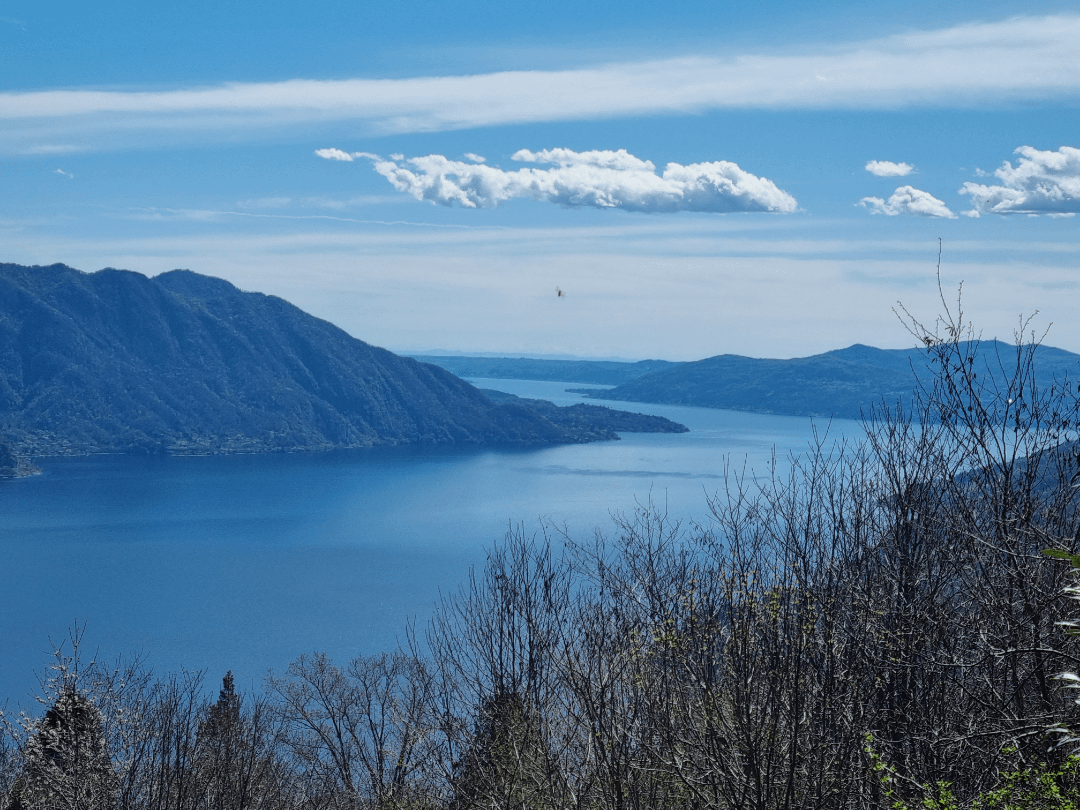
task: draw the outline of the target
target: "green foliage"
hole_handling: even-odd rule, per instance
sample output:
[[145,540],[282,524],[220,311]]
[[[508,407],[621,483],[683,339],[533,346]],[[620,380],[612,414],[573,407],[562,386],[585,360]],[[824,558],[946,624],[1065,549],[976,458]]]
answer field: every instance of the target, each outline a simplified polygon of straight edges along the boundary
[[1080,806],[1080,757],[1070,756],[1062,763],[1055,765],[1044,763],[1012,771],[1002,776],[1000,787],[978,797],[973,804],[974,810],[1077,810]]
[[1080,555],[1057,549],[1049,548],[1040,550],[1042,554],[1049,558],[1069,561],[1074,570],[1080,570]]
[[[872,785],[879,789],[884,800],[883,804],[891,810],[1080,810],[1080,756],[1069,756],[1059,762],[1041,761],[1034,764],[1019,766],[1000,775],[994,787],[962,802],[955,795],[951,784],[941,780],[931,785],[922,784],[901,774],[898,769],[884,759],[873,747],[873,736],[868,734],[864,750],[869,758]],[[1016,756],[1017,749],[1008,747],[1001,752],[1005,756]]]
[[938,781],[932,786],[924,785],[901,774],[898,769],[885,760],[873,747],[874,735],[867,733],[865,750],[870,762],[870,773],[875,787],[879,788],[884,798],[884,804],[891,810],[959,810],[959,805],[948,782]]

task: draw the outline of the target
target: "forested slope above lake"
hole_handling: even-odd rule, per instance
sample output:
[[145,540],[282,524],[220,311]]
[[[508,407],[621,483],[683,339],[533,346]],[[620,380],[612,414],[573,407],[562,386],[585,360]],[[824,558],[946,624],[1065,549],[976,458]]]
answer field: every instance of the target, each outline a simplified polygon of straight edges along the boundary
[[112,268],[89,274],[59,264],[42,268],[0,264],[0,437],[21,455],[78,454],[101,452],[186,453],[319,450],[388,444],[541,445],[617,437],[552,422],[534,409],[520,404],[493,403],[473,386],[442,369],[370,345],[276,297],[241,291],[226,281],[179,269],[152,278]]
[[[735,355],[721,355],[693,362],[681,363],[636,378],[609,390],[581,392],[595,399],[696,406],[776,414],[857,419],[882,402],[893,408],[899,401],[908,402],[920,379],[928,381],[933,377],[928,351],[920,348],[888,350],[857,344],[850,347],[808,357],[789,359],[761,359]],[[1049,385],[1053,379],[1080,378],[1080,355],[1048,346],[1039,346],[1034,353],[1035,372],[1040,385]],[[961,343],[963,350],[977,357],[978,368],[993,377],[1007,377],[1017,358],[1016,347],[993,339],[975,343]]]

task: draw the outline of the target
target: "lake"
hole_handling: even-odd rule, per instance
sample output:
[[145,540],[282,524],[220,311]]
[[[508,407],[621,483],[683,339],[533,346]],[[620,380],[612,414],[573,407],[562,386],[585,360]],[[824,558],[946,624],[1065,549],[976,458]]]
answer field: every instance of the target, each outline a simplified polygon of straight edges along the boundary
[[[6,551],[0,659],[0,695],[24,704],[47,663],[51,640],[60,642],[74,622],[87,623],[85,651],[107,657],[140,653],[155,670],[207,669],[211,684],[232,668],[239,688],[258,689],[269,667],[281,671],[300,653],[323,650],[339,661],[392,648],[403,636],[408,618],[425,621],[440,593],[454,592],[511,524],[523,524],[531,533],[548,520],[583,538],[649,497],[683,519],[708,519],[706,496],[723,488],[725,463],[766,475],[774,453],[782,460],[809,447],[816,425],[809,418],[630,403],[600,403],[670,418],[691,428],[688,434],[624,434],[621,441],[525,450],[395,448],[316,454],[155,458],[107,456],[37,460],[44,474],[0,485],[0,532]],[[583,398],[563,390],[580,384],[505,380],[472,380],[476,385],[569,405]],[[859,423],[838,420],[816,428],[834,437],[861,435]]]

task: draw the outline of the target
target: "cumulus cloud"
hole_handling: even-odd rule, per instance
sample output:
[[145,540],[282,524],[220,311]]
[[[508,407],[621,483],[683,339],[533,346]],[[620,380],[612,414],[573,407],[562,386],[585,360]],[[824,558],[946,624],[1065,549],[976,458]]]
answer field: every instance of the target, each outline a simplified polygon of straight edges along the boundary
[[1022,146],[1015,150],[1019,157],[1015,166],[1007,161],[993,173],[1001,182],[997,186],[966,182],[959,193],[971,195],[974,213],[1052,215],[1073,215],[1080,211],[1080,149],[1064,146],[1056,151],[1041,151],[1029,146]]
[[[486,158],[482,156],[478,155],[474,153],[465,153],[465,157],[469,160],[475,163],[486,163]],[[395,158],[399,160],[404,158],[403,156]]]
[[879,214],[888,216],[909,215],[928,217],[957,218],[955,214],[940,200],[928,193],[910,186],[898,187],[887,201],[876,197],[865,197],[858,204],[870,210],[871,214]]
[[64,89],[0,93],[0,147],[24,151],[47,139],[101,148],[103,143],[151,132],[159,139],[175,138],[178,131],[219,131],[233,137],[280,127],[317,125],[332,121],[355,121],[371,132],[420,132],[532,122],[580,120],[658,114],[678,114],[713,109],[895,109],[916,106],[997,106],[1016,101],[1062,101],[1080,99],[1080,15],[1075,14],[960,25],[942,29],[802,49],[796,54],[751,51],[723,56],[688,54],[680,58],[598,65],[576,69],[516,71],[390,79],[293,80],[263,83],[235,83],[170,90]]
[[881,177],[897,177],[909,175],[914,169],[913,165],[906,163],[899,163],[888,161],[871,160],[866,164],[865,169],[872,174]]
[[[734,212],[766,212],[789,213],[797,210],[796,200],[767,179],[753,175],[732,162],[720,161],[684,165],[669,162],[661,175],[651,161],[642,160],[624,151],[599,150],[579,152],[561,148],[534,152],[522,149],[512,156],[514,161],[546,165],[554,168],[523,168],[509,171],[483,164],[454,161],[440,155],[390,160],[373,158],[375,171],[387,178],[397,190],[440,205],[488,209],[514,198],[527,198],[572,207],[616,208],[653,214],[686,211],[723,213]],[[328,152],[350,154],[329,149],[316,152],[324,158]]]

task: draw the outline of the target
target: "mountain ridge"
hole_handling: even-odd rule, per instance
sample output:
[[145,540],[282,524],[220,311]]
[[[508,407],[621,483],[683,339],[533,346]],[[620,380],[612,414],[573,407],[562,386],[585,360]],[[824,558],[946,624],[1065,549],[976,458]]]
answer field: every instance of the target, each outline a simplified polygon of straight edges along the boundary
[[473,386],[441,368],[402,357],[366,343],[276,297],[240,290],[226,281],[179,269],[152,278],[112,267],[90,274],[59,264],[31,267],[0,263],[0,436],[20,455],[61,455],[109,452],[189,454],[319,450],[403,443],[531,446],[596,440],[599,434],[554,423],[522,404],[494,403]]
[[[782,360],[725,354],[676,365],[634,378],[609,390],[573,389],[592,399],[705,407],[783,415],[858,419],[868,414],[870,407],[909,405],[916,386],[931,379],[930,354],[926,348],[882,349],[858,343],[848,347],[800,358]],[[1035,352],[1035,371],[1040,383],[1080,372],[1080,355],[1050,346],[1038,346]],[[1009,351],[1015,359],[1016,346],[995,340],[978,341],[978,353],[987,364],[992,353],[1007,360]]]

